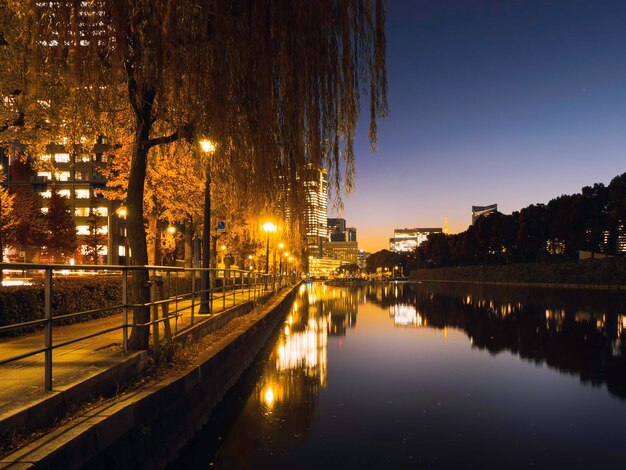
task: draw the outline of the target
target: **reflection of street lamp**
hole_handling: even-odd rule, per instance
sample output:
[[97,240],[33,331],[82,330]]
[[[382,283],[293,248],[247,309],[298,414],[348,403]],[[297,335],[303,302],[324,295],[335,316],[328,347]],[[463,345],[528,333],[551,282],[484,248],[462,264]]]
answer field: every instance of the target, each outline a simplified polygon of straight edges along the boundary
[[211,183],[210,158],[216,149],[216,145],[211,141],[207,139],[203,139],[199,143],[201,149],[208,157],[206,160],[206,167],[203,222],[204,224],[202,243],[203,253],[201,265],[203,269],[201,273],[201,303],[199,313],[210,313],[211,307],[209,304],[209,298],[210,278],[208,268],[210,268],[211,250],[210,236],[211,192]]
[[266,264],[265,268],[266,274],[269,274],[269,237],[270,233],[275,232],[276,232],[277,228],[276,225],[271,222],[267,222],[263,224],[263,230],[267,233],[266,244]]

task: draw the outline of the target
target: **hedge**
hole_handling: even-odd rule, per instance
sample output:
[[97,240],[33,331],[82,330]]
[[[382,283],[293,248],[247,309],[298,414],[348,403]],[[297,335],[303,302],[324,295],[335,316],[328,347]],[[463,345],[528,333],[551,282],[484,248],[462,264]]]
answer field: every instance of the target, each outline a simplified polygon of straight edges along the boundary
[[[55,316],[84,311],[120,304],[122,299],[121,278],[99,277],[84,278],[61,278],[53,280],[52,314]],[[44,318],[44,287],[42,282],[31,286],[13,286],[0,288],[0,326],[25,322]],[[114,310],[94,314],[84,315],[58,321],[54,325],[73,323],[113,314]],[[5,335],[14,335],[24,333],[24,329],[4,334]]]

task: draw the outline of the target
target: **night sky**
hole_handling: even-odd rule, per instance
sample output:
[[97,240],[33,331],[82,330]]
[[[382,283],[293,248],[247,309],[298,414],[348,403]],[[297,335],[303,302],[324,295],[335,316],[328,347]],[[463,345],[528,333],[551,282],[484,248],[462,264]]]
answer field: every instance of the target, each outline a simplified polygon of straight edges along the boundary
[[[359,248],[373,252],[386,247],[395,227],[441,226],[447,213],[451,233],[465,230],[471,221],[471,206],[498,203],[500,212],[510,213],[532,203],[547,202],[558,195],[578,192],[582,186],[608,181],[626,170],[626,1],[578,0],[546,1],[390,0],[387,19],[387,53],[390,117],[379,124],[378,154],[372,154],[367,143],[367,106],[358,132],[356,190],[345,199],[345,209],[341,215],[358,230]],[[329,215],[336,214],[329,206]]]

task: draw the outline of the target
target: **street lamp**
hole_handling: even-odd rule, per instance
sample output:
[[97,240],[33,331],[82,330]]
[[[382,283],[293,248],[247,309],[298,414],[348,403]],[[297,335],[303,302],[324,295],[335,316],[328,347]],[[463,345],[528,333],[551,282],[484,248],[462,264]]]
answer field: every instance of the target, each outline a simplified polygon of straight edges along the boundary
[[209,302],[210,277],[209,270],[211,262],[210,218],[211,212],[211,168],[210,164],[211,156],[216,150],[216,145],[211,141],[207,139],[199,140],[200,149],[207,155],[206,164],[206,168],[203,221],[204,227],[203,231],[202,244],[203,249],[201,265],[203,269],[201,273],[201,302],[199,312],[202,314],[211,313],[211,306]]
[[266,274],[269,274],[269,239],[270,233],[275,232],[276,232],[277,228],[275,224],[271,222],[266,222],[262,226],[267,235],[266,238],[266,263],[265,270]]

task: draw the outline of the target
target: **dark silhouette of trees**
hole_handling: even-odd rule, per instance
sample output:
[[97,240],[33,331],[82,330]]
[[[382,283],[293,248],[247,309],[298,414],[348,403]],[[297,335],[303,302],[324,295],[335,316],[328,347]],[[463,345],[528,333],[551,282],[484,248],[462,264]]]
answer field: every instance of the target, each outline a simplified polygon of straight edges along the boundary
[[533,204],[509,215],[497,212],[480,218],[464,232],[452,235],[431,234],[412,256],[416,267],[436,267],[484,264],[505,264],[515,262],[533,262],[560,258],[577,259],[580,251],[590,252],[592,257],[596,254],[625,256],[623,247],[626,242],[626,173],[614,178],[608,186],[596,184],[582,188],[581,193],[559,196],[546,204]]

